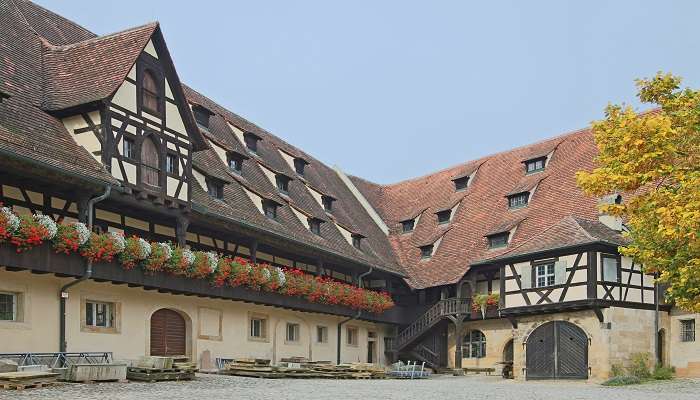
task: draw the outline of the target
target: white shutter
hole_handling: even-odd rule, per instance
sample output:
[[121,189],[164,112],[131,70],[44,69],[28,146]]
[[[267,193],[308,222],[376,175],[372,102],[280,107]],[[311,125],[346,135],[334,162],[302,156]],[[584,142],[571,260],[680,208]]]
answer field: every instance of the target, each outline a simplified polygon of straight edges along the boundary
[[527,289],[531,288],[532,284],[532,276],[531,278],[532,271],[532,267],[528,265],[527,266],[523,266],[521,269],[521,278],[520,276],[521,284],[521,288],[523,289]]
[[566,270],[567,266],[567,262],[563,260],[561,261],[556,261],[555,264],[555,285],[558,285],[565,284],[567,276]]

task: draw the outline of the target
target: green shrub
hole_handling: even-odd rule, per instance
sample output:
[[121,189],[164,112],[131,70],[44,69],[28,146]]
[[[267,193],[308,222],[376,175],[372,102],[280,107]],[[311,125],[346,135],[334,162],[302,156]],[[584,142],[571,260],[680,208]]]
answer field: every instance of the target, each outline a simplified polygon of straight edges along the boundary
[[627,369],[628,375],[636,377],[640,379],[647,379],[651,378],[651,373],[650,369],[651,363],[651,355],[648,353],[633,353],[631,359],[630,364]]
[[673,379],[675,371],[676,370],[672,367],[666,367],[658,365],[654,368],[654,370],[652,374],[652,378],[656,380],[668,380]]
[[621,386],[628,385],[637,384],[641,383],[641,379],[635,376],[628,376],[622,375],[624,376],[617,376],[610,379],[602,383],[602,385],[607,386]]
[[612,377],[616,377],[625,375],[624,367],[620,364],[616,363],[611,365],[611,369],[610,376]]

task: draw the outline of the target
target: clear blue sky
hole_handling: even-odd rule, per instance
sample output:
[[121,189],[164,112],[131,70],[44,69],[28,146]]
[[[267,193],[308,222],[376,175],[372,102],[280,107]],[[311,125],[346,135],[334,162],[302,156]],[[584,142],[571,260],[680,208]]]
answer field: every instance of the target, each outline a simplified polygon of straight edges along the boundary
[[697,31],[700,1],[421,1],[187,1],[124,0],[117,2],[38,0],[40,4],[102,35],[158,19],[182,81],[323,161],[370,180],[388,183],[425,174],[468,160],[587,126],[592,120],[600,118],[607,102],[628,102],[645,109],[636,102],[633,80],[663,70],[682,75],[689,86],[700,87],[700,36]]

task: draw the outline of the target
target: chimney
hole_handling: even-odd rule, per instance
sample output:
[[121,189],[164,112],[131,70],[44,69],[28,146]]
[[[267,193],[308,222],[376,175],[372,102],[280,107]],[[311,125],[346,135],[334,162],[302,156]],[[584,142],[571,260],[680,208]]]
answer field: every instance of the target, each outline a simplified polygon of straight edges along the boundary
[[[598,218],[600,222],[608,227],[613,230],[620,232],[623,230],[622,218],[615,216],[610,215],[603,212],[599,210],[599,214]],[[598,206],[610,204],[622,204],[622,196],[617,193],[612,194],[608,195],[599,198],[598,202]]]

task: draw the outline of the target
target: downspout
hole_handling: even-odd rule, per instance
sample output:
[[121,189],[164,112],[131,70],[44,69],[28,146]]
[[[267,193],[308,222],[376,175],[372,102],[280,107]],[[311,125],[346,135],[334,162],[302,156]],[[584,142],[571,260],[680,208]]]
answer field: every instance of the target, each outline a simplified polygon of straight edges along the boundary
[[654,322],[654,348],[656,359],[656,363],[660,366],[663,364],[662,355],[660,351],[659,342],[659,321],[660,317],[659,312],[659,288],[658,281],[659,275],[657,272],[655,275],[654,290],[654,303],[655,307]]
[[[60,323],[59,338],[59,352],[66,352],[67,347],[66,334],[66,303],[68,296],[67,290],[72,287],[92,277],[93,269],[93,265],[92,260],[88,259],[86,262],[86,267],[85,274],[81,277],[61,287],[59,292],[60,300],[60,306],[59,319]],[[99,196],[90,199],[87,204],[88,211],[87,222],[88,230],[92,233],[93,223],[94,205],[99,202],[107,198],[111,192],[111,186],[107,185],[103,194]]]
[[[362,312],[360,309],[354,316],[345,319],[338,323],[337,330],[337,364],[340,364],[341,360],[341,348],[342,342],[341,337],[342,329],[342,325],[352,320],[359,318]],[[363,287],[362,283],[362,279],[373,272],[373,267],[370,267],[368,271],[358,276],[358,287],[361,288]]]

